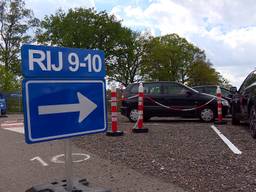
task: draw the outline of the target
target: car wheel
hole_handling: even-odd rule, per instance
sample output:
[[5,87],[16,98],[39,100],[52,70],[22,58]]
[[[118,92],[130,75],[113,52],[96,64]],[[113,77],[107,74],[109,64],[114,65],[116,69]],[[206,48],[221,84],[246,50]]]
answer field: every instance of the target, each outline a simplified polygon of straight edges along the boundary
[[240,124],[240,120],[236,117],[235,108],[236,107],[232,107],[232,125],[239,125]]
[[251,134],[252,137],[255,138],[256,138],[256,111],[254,106],[253,105],[250,111],[249,124],[249,126]]
[[129,113],[128,117],[131,122],[136,122],[138,118],[138,110],[136,109],[131,109],[130,113]]
[[205,122],[212,122],[214,119],[214,113],[212,109],[210,108],[205,108],[201,110],[200,113],[200,119]]

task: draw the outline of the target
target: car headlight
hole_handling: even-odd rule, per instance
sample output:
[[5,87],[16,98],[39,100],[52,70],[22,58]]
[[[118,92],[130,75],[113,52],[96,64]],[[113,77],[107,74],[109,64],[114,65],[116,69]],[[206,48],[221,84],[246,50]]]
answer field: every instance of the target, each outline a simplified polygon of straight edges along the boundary
[[227,100],[222,100],[222,105],[224,106],[228,106],[229,108],[229,104]]
[[3,108],[4,106],[4,104],[2,103],[0,103],[0,107]]

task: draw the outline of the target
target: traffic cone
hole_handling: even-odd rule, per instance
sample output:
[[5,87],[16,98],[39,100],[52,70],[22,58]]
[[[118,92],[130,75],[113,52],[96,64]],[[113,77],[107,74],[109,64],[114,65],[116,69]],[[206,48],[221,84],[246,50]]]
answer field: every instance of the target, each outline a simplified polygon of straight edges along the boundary
[[108,136],[122,136],[124,133],[122,131],[118,131],[117,120],[117,94],[116,89],[113,85],[111,88],[111,122],[112,126],[111,131],[109,131],[105,134]]
[[218,120],[213,123],[215,124],[222,125],[224,124],[228,124],[226,123],[228,122],[223,120],[222,111],[222,101],[221,103],[222,97],[221,90],[219,86],[217,86],[216,94],[217,98],[217,106]]
[[133,133],[144,133],[148,132],[148,128],[144,128],[143,125],[143,117],[144,103],[143,105],[144,97],[144,90],[143,85],[141,82],[138,89],[139,94],[138,101],[138,119],[133,129],[132,128]]

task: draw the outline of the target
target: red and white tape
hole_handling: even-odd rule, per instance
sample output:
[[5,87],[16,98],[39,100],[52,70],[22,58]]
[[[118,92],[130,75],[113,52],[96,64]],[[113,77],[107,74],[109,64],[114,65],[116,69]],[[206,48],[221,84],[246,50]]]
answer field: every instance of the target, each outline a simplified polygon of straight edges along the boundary
[[139,88],[138,92],[139,90],[138,104],[138,127],[139,129],[143,128],[143,118],[144,102],[144,89],[142,83],[140,83]]
[[202,108],[207,105],[209,104],[214,100],[216,99],[214,98],[213,98],[207,102],[199,106],[191,108],[183,109],[175,108],[168,106],[162,104],[156,101],[152,98],[148,96],[146,96],[146,98],[158,105],[165,108],[176,111],[191,111],[196,110]]
[[111,111],[112,127],[112,132],[116,132],[117,130],[117,94],[116,89],[113,85],[113,87],[111,87]]
[[218,122],[221,122],[223,120],[222,113],[222,101],[221,103],[222,97],[221,90],[219,86],[217,86],[216,94],[217,98],[217,106],[218,118]]

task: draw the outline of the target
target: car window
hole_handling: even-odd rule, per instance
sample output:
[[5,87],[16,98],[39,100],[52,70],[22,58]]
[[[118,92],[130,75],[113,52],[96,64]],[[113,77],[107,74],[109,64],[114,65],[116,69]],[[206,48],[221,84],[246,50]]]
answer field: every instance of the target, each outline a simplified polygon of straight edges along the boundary
[[1,99],[5,98],[2,96],[4,95],[0,93],[0,99]]
[[161,84],[159,83],[147,83],[149,84],[144,84],[144,93],[147,94],[160,94],[161,92]]
[[194,87],[196,88],[192,88],[200,92],[204,92],[204,88],[202,87]]
[[134,84],[131,89],[130,92],[133,93],[138,93],[138,88],[139,84]]
[[206,87],[205,89],[205,93],[211,94],[212,95],[216,95],[216,87]]
[[230,91],[227,90],[223,88],[221,88],[221,92],[224,97],[230,97],[231,94]]
[[169,94],[167,95],[177,96],[186,95],[187,91],[190,91],[187,88],[179,84],[175,83],[167,83],[163,84],[163,94]]

